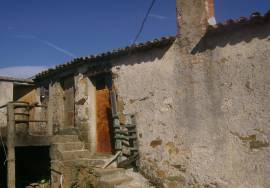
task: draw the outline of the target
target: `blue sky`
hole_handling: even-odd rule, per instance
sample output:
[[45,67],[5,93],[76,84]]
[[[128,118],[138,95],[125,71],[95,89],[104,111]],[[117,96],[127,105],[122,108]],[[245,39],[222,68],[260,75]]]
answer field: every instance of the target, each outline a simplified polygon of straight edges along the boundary
[[[19,77],[26,77],[36,73],[42,69],[66,62],[76,57],[85,56],[102,52],[115,48],[122,47],[130,45],[136,35],[145,13],[149,6],[151,0],[77,0],[0,0],[1,4],[0,9],[0,75],[7,75]],[[175,0],[157,0],[154,6],[139,40],[139,42],[149,40],[163,36],[175,35],[176,31],[175,8]],[[254,11],[266,12],[270,6],[270,0],[215,0],[216,12],[217,21],[223,21],[229,18],[236,18],[240,16],[247,16]]]

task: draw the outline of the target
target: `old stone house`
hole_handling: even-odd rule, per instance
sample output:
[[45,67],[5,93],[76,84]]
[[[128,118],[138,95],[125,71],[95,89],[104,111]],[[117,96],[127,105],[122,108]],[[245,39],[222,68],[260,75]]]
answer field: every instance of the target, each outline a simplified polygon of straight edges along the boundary
[[[270,75],[269,53],[270,13],[263,15],[254,12],[248,19],[243,17],[236,20],[229,20],[223,24],[209,25],[214,15],[213,0],[176,0],[180,34],[175,37],[167,37],[93,56],[79,58],[36,75],[33,81],[0,79],[1,88],[0,105],[13,101],[28,103],[9,103],[9,108],[16,109],[16,106],[29,106],[23,110],[29,111],[28,128],[22,128],[15,124],[16,132],[12,138],[12,142],[7,142],[7,153],[14,157],[14,146],[45,146],[50,147],[51,182],[53,187],[58,187],[62,184],[66,187],[70,187],[79,181],[82,174],[92,174],[86,168],[104,167],[116,153],[116,161],[107,168],[94,174],[101,179],[97,180],[90,175],[89,180],[98,187],[116,186],[131,187],[130,179],[123,177],[101,177],[105,174],[120,173],[115,166],[124,167],[137,166],[139,172],[155,186],[160,187],[230,187],[265,188],[270,187],[270,165],[269,161],[270,153],[269,143],[270,135],[269,123],[270,105]],[[11,188],[15,181],[14,161],[8,157],[8,183]],[[1,120],[5,120],[6,109],[2,109]],[[1,130],[6,131],[6,121],[2,121]],[[8,113],[11,121],[15,117]],[[147,187],[146,183],[137,187]],[[8,127],[7,141],[10,132]],[[26,129],[28,136],[23,135]]]

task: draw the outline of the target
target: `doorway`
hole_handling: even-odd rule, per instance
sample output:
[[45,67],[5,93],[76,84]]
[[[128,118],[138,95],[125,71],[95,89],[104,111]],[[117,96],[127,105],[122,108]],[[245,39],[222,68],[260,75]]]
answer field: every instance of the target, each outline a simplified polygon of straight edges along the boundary
[[42,181],[49,182],[50,178],[50,164],[49,147],[47,146],[41,146],[39,147],[16,147],[15,149],[16,161],[16,188],[23,188],[31,184],[32,183],[37,183]]
[[95,76],[93,79],[94,84],[96,88],[96,145],[96,152],[99,153],[106,153],[110,154],[114,152],[113,150],[114,146],[113,141],[113,136],[112,117],[111,112],[110,95],[110,91],[112,83],[112,79],[110,74],[100,74],[102,75]]

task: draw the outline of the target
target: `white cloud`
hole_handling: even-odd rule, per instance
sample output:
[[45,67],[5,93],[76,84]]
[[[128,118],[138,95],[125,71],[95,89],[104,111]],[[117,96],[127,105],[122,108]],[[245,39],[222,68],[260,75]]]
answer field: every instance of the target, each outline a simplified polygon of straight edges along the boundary
[[17,78],[29,78],[42,71],[47,69],[49,67],[41,66],[13,66],[15,67],[10,67],[0,68],[0,76],[14,77]]
[[162,20],[167,19],[167,17],[161,15],[153,14],[148,15],[153,18],[159,19]]

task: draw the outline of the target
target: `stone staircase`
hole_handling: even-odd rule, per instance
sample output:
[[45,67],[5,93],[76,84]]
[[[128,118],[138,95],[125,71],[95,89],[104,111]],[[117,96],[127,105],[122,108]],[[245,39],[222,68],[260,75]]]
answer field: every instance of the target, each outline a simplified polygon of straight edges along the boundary
[[154,188],[154,186],[151,186],[149,182],[143,176],[138,173],[135,172],[131,169],[128,170],[120,168],[116,168],[112,169],[96,169],[95,168],[94,173],[98,178],[98,182],[95,187],[98,188]]
[[85,148],[84,143],[79,140],[77,135],[57,135],[51,138],[51,144],[50,154],[51,160],[51,180],[52,188],[56,187],[58,188],[62,186],[63,188],[70,187],[76,179],[78,171],[76,167],[83,165],[83,166],[102,167],[106,163],[110,156],[94,156]]
[[[146,188],[151,187],[146,179],[138,173],[133,172],[132,170],[128,170],[116,167],[116,163],[111,164],[108,168],[101,168],[114,156],[110,155],[92,154],[85,148],[84,143],[79,140],[77,135],[57,135],[52,138],[52,142],[50,151],[51,161],[51,182],[52,188],[58,188],[62,186],[63,188],[76,187],[82,187],[80,186],[76,185],[82,169],[89,169],[86,176],[91,177],[91,182],[95,182],[89,187],[104,188]],[[86,186],[86,188],[90,186]]]
[[109,159],[113,156],[111,155],[105,155],[91,154],[85,147],[83,142],[79,140],[77,135],[57,135],[52,138],[52,142],[51,147],[50,154],[52,162],[61,162],[70,163],[75,162],[78,164],[84,164],[88,166],[98,167],[102,167],[107,161]]

